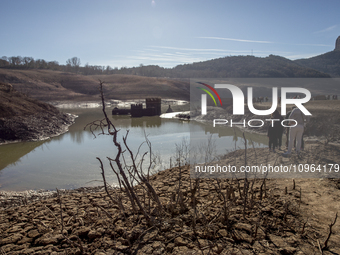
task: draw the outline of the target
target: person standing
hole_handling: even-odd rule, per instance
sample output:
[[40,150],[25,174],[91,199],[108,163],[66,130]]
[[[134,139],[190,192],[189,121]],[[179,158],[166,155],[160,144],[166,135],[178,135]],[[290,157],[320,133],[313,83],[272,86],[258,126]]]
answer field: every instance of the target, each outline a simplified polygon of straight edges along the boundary
[[[309,118],[305,116],[299,108],[294,108],[291,113],[289,117],[289,119],[293,119],[297,122],[291,121],[290,120],[289,136],[288,151],[283,154],[284,155],[290,155],[294,144],[294,140],[296,140],[296,153],[300,153],[302,140],[302,136],[304,131],[304,126],[305,122],[308,122]],[[291,126],[295,124],[297,125],[293,126]]]
[[[290,132],[290,128],[289,126],[286,130],[286,148],[288,149],[289,136]],[[293,106],[291,111],[290,111],[286,114],[285,119],[289,119],[289,117],[292,112],[296,107],[297,106]]]
[[272,122],[268,128],[267,135],[269,139],[269,151],[271,151],[275,152],[275,148],[281,146],[280,143],[280,135],[281,137],[281,144],[282,142],[282,136],[283,128],[281,124],[281,122],[283,119],[283,117],[279,114],[278,110],[275,110],[272,114],[271,116]]
[[276,119],[280,121],[276,121],[274,125],[276,125],[277,135],[277,143],[279,150],[281,150],[282,142],[282,138],[284,130],[284,128],[281,123],[284,119],[281,114],[279,114],[278,110],[275,110],[273,114],[274,114],[274,119]]
[[[270,125],[269,125],[267,133],[267,135],[269,139],[269,152],[271,152],[271,151],[275,152],[275,148],[277,147],[277,134],[276,134],[274,126]],[[273,117],[272,118],[273,120]]]

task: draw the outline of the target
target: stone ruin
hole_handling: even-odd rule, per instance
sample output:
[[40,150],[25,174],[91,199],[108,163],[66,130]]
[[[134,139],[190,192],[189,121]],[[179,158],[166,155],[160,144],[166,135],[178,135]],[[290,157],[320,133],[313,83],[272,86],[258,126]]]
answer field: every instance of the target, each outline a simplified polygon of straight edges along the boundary
[[146,108],[143,108],[143,104],[132,104],[130,105],[131,109],[118,109],[116,106],[112,111],[112,115],[126,115],[130,114],[132,118],[133,117],[153,116],[157,116],[161,115],[161,98],[146,98]]
[[146,98],[146,109],[145,107],[144,109],[142,104],[132,104],[131,107],[131,116],[134,117],[153,116],[157,116],[161,115],[161,98]]

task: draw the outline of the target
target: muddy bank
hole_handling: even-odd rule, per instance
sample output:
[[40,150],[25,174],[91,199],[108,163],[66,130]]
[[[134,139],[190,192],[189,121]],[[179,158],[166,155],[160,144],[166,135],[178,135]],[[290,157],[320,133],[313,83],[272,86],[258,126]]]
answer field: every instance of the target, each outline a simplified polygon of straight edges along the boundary
[[7,118],[0,118],[0,144],[8,143],[13,142],[30,141],[34,141],[47,139],[51,137],[57,136],[64,133],[68,131],[68,127],[73,124],[76,117],[75,115],[62,113],[54,114],[41,112],[36,114],[27,116],[16,116],[9,119]]
[[31,98],[13,89],[11,85],[7,84],[0,84],[0,144],[12,142],[42,140],[65,133],[70,125],[74,123],[75,115],[67,114],[61,112],[55,107],[51,105]]

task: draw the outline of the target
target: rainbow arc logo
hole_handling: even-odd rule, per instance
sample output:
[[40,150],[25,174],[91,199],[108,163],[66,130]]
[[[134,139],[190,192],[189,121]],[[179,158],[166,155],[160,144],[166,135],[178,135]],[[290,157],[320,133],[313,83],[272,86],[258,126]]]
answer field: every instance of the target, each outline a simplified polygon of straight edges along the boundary
[[[207,84],[201,82],[197,82],[197,83],[207,87],[208,88],[216,95],[222,107],[222,102],[220,97],[216,90],[211,86]],[[214,97],[210,91],[204,88],[198,87],[197,88],[202,90],[206,92],[213,100],[215,104],[216,107],[217,105],[216,101]]]

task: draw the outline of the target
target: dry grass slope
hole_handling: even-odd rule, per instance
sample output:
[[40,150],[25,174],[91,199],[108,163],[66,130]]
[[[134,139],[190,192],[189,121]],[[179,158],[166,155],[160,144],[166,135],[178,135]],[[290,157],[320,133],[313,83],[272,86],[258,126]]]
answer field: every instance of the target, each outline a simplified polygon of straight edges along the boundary
[[189,100],[189,82],[185,80],[146,77],[131,75],[100,75],[86,76],[56,71],[42,70],[18,70],[0,69],[0,82],[12,84],[15,89],[37,99],[45,101],[70,100],[99,100],[98,80],[105,81],[104,88],[107,99],[132,99],[150,97],[156,97],[169,98],[185,100]]

